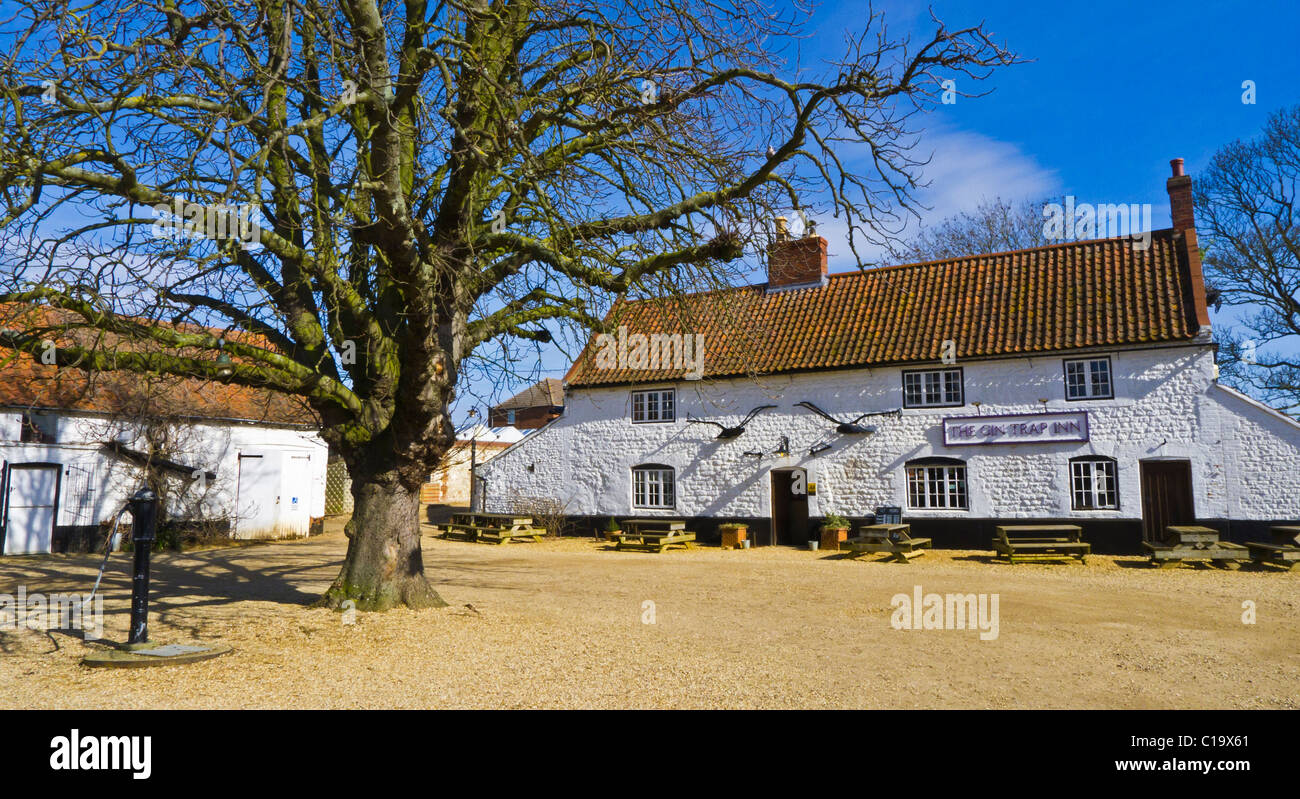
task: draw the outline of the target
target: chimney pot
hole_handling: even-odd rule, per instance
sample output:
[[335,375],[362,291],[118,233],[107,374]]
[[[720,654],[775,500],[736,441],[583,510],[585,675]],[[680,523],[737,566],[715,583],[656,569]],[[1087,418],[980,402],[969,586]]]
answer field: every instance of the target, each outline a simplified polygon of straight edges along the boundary
[[1177,177],[1184,175],[1184,158],[1173,158],[1170,162],[1172,169],[1172,176]]
[[783,241],[788,238],[787,222],[788,222],[787,218],[783,216],[779,216],[775,218],[775,223],[776,239],[779,241]]

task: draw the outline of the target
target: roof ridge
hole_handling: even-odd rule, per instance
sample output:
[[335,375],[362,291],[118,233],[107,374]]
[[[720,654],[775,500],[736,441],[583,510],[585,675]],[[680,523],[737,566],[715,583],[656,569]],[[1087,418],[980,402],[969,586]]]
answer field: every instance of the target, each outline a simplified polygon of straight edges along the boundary
[[[828,274],[827,278],[845,277],[883,271],[955,263],[986,258],[992,258],[1041,252],[1069,247],[1106,244],[1133,239],[1130,235],[1114,236],[1114,237],[1069,241],[1024,248],[973,254],[950,258],[934,259],[926,261],[912,262]],[[1150,231],[1154,240],[1156,234],[1175,234],[1173,227]]]

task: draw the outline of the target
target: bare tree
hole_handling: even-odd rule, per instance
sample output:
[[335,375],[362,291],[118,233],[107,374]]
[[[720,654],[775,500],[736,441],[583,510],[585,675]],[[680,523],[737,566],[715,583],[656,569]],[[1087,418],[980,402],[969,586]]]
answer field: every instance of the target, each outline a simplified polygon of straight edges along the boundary
[[1242,330],[1219,335],[1221,378],[1292,413],[1300,409],[1300,351],[1293,337],[1300,336],[1300,222],[1296,191],[1300,188],[1300,104],[1273,114],[1257,139],[1235,141],[1220,149],[1193,185],[1198,231],[1204,235],[1206,274],[1225,306],[1245,308],[1239,319]]
[[557,538],[570,534],[576,527],[568,512],[569,502],[555,497],[524,495],[514,488],[510,489],[508,502],[511,512],[531,517],[534,526],[542,528],[550,535]]
[[[112,0],[76,7],[63,0],[16,0],[4,22],[0,189],[7,202],[2,250],[10,282],[0,301],[47,303],[76,313],[75,326],[110,331],[140,346],[58,348],[58,363],[87,368],[203,376],[304,396],[321,418],[324,436],[347,462],[355,501],[346,560],[326,599],[366,609],[443,604],[424,575],[417,522],[419,486],[455,439],[448,409],[464,370],[506,361],[485,345],[546,342],[595,327],[610,299],[727,282],[729,266],[762,241],[755,223],[822,190],[833,213],[846,215],[853,242],[888,237],[911,207],[915,168],[911,120],[939,98],[944,80],[976,81],[1015,58],[980,28],[949,30],[936,20],[928,40],[892,39],[873,12],[821,75],[783,60],[815,19],[799,7],[777,12],[744,0],[449,0]],[[226,337],[158,323],[179,319],[233,332]],[[10,330],[0,344],[34,351],[40,342]]]
[[972,211],[964,211],[946,218],[935,224],[921,227],[917,234],[892,251],[899,262],[918,262],[949,259],[972,255],[1026,249],[1053,243],[1044,234],[1044,207],[1048,200],[1014,202],[996,197],[982,200]]

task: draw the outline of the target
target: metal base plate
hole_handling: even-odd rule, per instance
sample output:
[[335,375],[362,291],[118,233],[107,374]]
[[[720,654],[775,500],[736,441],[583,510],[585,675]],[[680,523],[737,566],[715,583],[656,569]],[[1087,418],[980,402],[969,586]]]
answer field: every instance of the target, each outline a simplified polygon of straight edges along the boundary
[[233,651],[232,647],[225,645],[187,645],[169,644],[165,645],[152,643],[127,646],[116,649],[100,650],[87,655],[83,659],[82,664],[91,667],[132,668],[191,663],[214,658]]

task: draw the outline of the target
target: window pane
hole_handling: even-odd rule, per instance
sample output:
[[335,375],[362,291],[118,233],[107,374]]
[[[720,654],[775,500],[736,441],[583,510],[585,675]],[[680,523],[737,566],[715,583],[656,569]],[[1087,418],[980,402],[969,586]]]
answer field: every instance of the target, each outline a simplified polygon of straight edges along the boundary
[[1099,461],[1094,464],[1094,481],[1097,486],[1097,501],[1098,507],[1111,508],[1117,507],[1116,464],[1112,461]]
[[940,402],[940,374],[936,372],[926,372],[924,375],[924,402],[927,404],[934,404]]
[[906,468],[908,507],[922,509],[937,508],[968,509],[968,494],[966,474],[966,466],[916,466]]
[[674,473],[673,469],[666,469],[647,467],[638,467],[633,469],[633,478],[634,488],[633,503],[635,507],[646,508],[671,508],[675,506]]
[[1066,375],[1067,397],[1073,399],[1082,398],[1086,397],[1087,392],[1084,380],[1083,362],[1073,361],[1066,362]]
[[1072,464],[1073,501],[1074,507],[1080,509],[1087,509],[1092,507],[1092,476],[1091,463],[1086,461],[1077,461]]
[[1072,504],[1075,509],[1112,509],[1118,507],[1118,500],[1115,462],[1107,459],[1090,459],[1071,461],[1071,482]]
[[1109,371],[1109,362],[1106,360],[1095,360],[1091,362],[1092,395],[1105,397],[1111,395]]
[[961,509],[967,508],[967,497],[965,473],[965,467],[952,467],[948,470],[950,474],[950,507]]
[[944,372],[945,384],[944,402],[950,404],[961,403],[961,386],[960,377],[961,373],[954,370]]
[[910,405],[918,405],[922,403],[922,398],[920,374],[914,373],[908,373],[904,375],[904,384],[905,404]]
[[922,470],[912,468],[907,470],[908,488],[908,500],[909,506],[915,508],[924,507],[923,482],[921,474]]
[[1109,359],[1096,359],[1065,361],[1066,381],[1066,395],[1068,399],[1107,398],[1113,396]]
[[927,488],[929,503],[929,507],[944,507],[943,470],[939,468],[931,468],[927,470]]
[[903,373],[904,405],[911,407],[917,407],[962,404],[963,399],[961,370],[955,369]]

